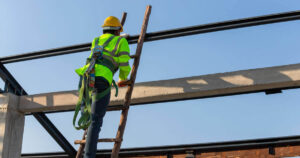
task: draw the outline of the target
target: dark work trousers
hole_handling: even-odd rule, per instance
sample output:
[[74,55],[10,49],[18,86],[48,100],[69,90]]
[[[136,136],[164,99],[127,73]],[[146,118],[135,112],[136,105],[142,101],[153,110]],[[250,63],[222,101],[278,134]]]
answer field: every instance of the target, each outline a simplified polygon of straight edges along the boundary
[[[100,133],[104,117],[106,112],[106,108],[109,103],[110,99],[110,91],[107,95],[100,99],[92,102],[91,109],[92,117],[92,121],[88,129],[86,141],[85,151],[84,154],[84,158],[95,158],[97,149],[97,144],[99,133]],[[109,87],[109,84],[107,80],[102,77],[96,77],[95,82],[95,92],[100,93]]]

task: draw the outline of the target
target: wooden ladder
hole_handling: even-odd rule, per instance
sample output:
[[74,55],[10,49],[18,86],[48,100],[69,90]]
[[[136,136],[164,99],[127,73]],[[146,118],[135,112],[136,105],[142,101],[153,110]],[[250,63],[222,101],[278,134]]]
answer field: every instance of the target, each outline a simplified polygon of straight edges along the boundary
[[[123,106],[118,129],[116,136],[116,138],[111,138],[99,139],[98,142],[114,142],[114,146],[112,150],[111,158],[118,158],[119,153],[125,129],[128,114],[129,108],[131,102],[131,98],[133,90],[140,59],[141,54],[144,41],[148,24],[149,18],[151,11],[151,7],[149,4],[146,9],[142,27],[140,35],[137,43],[136,54],[130,57],[135,59],[132,68],[130,78],[128,82],[128,85]],[[87,130],[86,129],[83,135],[82,140],[77,140],[76,139],[75,144],[80,144],[80,146],[77,153],[76,158],[82,158],[83,150],[85,146],[86,141],[85,138],[87,134]],[[124,25],[126,18],[127,13],[123,13],[121,24]]]

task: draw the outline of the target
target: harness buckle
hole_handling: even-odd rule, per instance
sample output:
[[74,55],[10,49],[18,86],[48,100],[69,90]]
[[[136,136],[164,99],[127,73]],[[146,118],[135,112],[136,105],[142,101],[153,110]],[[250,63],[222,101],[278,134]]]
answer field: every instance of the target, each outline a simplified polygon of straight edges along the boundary
[[93,52],[93,58],[98,59],[102,59],[103,58],[102,54],[103,56],[104,47],[100,45],[98,45],[94,47]]

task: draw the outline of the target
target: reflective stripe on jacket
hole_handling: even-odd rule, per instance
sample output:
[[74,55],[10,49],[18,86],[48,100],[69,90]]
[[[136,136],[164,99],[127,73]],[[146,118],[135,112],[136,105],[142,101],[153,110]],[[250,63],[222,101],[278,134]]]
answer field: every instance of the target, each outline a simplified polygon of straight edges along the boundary
[[[116,72],[119,68],[120,70],[119,75],[119,79],[122,80],[126,80],[131,70],[131,68],[129,64],[130,56],[130,52],[128,43],[126,39],[119,36],[115,36],[105,48],[104,47],[103,58],[104,58],[110,61],[114,66]],[[108,68],[107,67],[102,65],[96,64],[95,67],[95,76],[101,76],[105,78],[110,84],[112,83],[113,75],[114,75],[112,71]],[[108,40],[111,36],[114,36],[111,34],[104,34],[100,36],[98,41],[98,45],[103,45],[107,39]],[[87,68],[88,68],[89,64],[88,64],[80,68],[75,70],[78,75],[83,75]],[[92,43],[91,51],[95,47],[95,38]],[[92,51],[91,53],[89,57],[90,59],[92,55]]]

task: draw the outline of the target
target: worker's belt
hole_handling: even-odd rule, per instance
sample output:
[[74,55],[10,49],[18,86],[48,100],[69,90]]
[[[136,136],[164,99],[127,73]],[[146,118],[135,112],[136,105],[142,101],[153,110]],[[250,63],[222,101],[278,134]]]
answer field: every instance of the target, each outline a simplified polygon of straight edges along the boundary
[[[98,59],[96,60],[96,64],[105,66],[106,67],[111,70],[112,73],[114,74],[117,70],[119,68],[115,68],[114,64],[109,60],[105,58],[101,58],[103,59]],[[87,57],[86,64],[89,64],[91,60],[92,59],[88,58]]]

